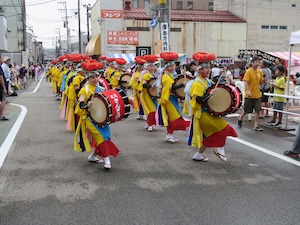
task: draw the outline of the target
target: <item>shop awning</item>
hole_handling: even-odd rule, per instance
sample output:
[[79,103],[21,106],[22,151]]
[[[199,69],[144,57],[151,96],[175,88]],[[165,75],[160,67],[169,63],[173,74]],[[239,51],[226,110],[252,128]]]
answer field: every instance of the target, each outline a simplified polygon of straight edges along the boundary
[[[295,75],[298,72],[300,72],[300,55],[294,52],[292,52],[291,55],[291,69],[290,73],[291,75]],[[289,56],[289,52],[269,52],[267,53],[275,56],[284,60],[286,66],[288,67]]]
[[90,55],[88,56],[97,55],[101,55],[100,42],[100,34],[99,34],[95,36],[88,42],[88,43],[85,50],[85,54]]
[[[269,52],[267,53],[275,56],[284,60],[286,64],[287,65],[289,58],[289,52]],[[300,66],[300,55],[296,53],[292,52],[291,57],[291,66]]]
[[137,55],[133,54],[125,54],[113,53],[115,54],[111,53],[107,56],[109,56],[109,58],[121,58],[125,59],[127,63],[133,63],[135,60],[135,56]]

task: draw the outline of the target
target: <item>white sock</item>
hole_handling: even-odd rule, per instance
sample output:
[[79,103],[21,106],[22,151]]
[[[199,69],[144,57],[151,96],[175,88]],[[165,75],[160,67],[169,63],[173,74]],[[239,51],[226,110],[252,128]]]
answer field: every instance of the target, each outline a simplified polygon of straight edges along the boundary
[[224,147],[218,147],[217,150],[221,155],[225,156],[225,151]]
[[105,157],[104,160],[105,164],[111,164],[109,157]]
[[201,159],[205,157],[200,153],[197,151],[193,157],[193,159]]
[[168,134],[167,133],[166,138],[174,138],[172,134]]

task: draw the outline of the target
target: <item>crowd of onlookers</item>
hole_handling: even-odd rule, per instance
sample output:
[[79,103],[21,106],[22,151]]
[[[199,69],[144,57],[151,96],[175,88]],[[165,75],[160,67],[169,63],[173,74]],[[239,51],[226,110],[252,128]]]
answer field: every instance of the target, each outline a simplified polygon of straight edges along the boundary
[[31,64],[28,68],[23,64],[19,65],[15,62],[11,63],[11,59],[7,56],[4,57],[0,56],[0,120],[8,120],[3,114],[4,108],[7,101],[6,98],[8,96],[17,96],[16,90],[22,89],[26,89],[28,79],[32,79],[35,81],[39,81],[41,77],[42,73],[44,69],[44,66],[39,64]]

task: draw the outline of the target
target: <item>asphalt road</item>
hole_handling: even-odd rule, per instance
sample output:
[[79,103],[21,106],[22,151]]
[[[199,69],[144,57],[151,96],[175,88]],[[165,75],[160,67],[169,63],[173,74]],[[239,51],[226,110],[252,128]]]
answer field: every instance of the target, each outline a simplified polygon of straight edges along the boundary
[[[226,147],[227,162],[220,161],[210,148],[207,152],[209,163],[191,161],[196,149],[186,146],[186,132],[176,132],[175,136],[180,140],[177,144],[165,143],[164,138],[166,132],[165,128],[159,128],[150,134],[144,129],[145,121],[137,121],[135,112],[124,121],[110,124],[114,142],[122,150],[117,158],[112,158],[112,168],[110,172],[105,171],[102,164],[94,164],[87,161],[88,153],[77,153],[73,151],[74,133],[65,130],[66,123],[59,118],[59,103],[55,98],[48,83],[43,81],[37,93],[19,95],[12,103],[24,105],[28,111],[14,142],[0,171],[0,225],[42,225],[46,224],[77,225],[93,224],[140,225],[192,225],[196,224],[215,225],[291,225],[300,224],[299,208],[300,204],[300,184],[299,167],[288,162],[228,138]],[[282,154],[283,150],[291,147],[294,137],[288,133],[265,126],[263,132],[252,131],[250,122],[245,121],[243,128],[236,128],[235,118],[227,118],[237,130],[240,139],[262,147],[268,150]],[[5,111],[16,120],[20,109],[9,105]],[[8,132],[1,123],[1,133]]]

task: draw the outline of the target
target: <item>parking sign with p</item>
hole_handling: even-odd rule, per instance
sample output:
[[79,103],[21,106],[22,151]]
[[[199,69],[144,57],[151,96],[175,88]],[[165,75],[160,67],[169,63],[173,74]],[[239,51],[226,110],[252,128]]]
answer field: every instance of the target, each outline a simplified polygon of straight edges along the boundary
[[137,46],[136,49],[136,56],[140,56],[147,55],[151,54],[151,47],[147,46]]

